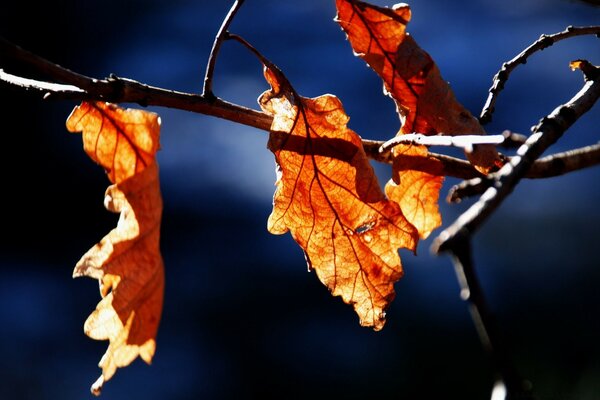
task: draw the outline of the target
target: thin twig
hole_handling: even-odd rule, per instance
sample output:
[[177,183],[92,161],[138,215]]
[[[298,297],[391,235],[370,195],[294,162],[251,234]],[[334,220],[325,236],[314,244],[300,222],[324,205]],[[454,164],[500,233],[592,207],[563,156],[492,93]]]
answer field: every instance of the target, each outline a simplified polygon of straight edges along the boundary
[[516,185],[526,174],[537,158],[567,130],[577,119],[591,108],[600,96],[600,78],[593,80],[587,81],[582,89],[570,100],[565,104],[558,107],[549,115],[543,118],[538,125],[533,128],[533,133],[524,144],[518,149],[517,154],[497,172],[493,176],[494,182],[482,195],[478,201],[474,204],[436,238],[432,246],[432,251],[436,253],[451,250],[456,242],[461,240],[462,236],[474,233],[512,191]]
[[547,156],[536,161],[532,166],[525,177],[536,177],[559,176],[571,172],[579,170],[600,164],[600,144],[596,144]]
[[[600,164],[600,144],[596,144],[547,156],[535,161],[535,162],[524,177],[529,179],[554,177],[577,171]],[[484,178],[478,177],[464,181],[452,187],[448,193],[447,201],[451,203],[457,203],[469,197],[482,194],[489,187],[494,184],[494,174]]]
[[216,98],[212,89],[212,84],[216,62],[221,45],[226,38],[228,29],[236,14],[239,9],[244,2],[244,0],[236,0],[229,11],[222,24],[215,38],[209,57],[205,75],[202,96],[209,100],[213,100]]
[[504,338],[500,331],[484,297],[484,293],[477,277],[472,258],[470,240],[469,236],[463,236],[461,240],[454,245],[450,252],[457,277],[461,290],[460,295],[463,300],[468,302],[471,315],[482,344],[489,356],[496,374],[506,389],[508,399],[534,399],[525,380],[521,378],[512,361]]
[[34,68],[39,73],[45,76],[51,77],[56,82],[69,84],[79,87],[83,89],[82,85],[90,85],[90,78],[73,71],[47,60],[42,57],[28,51],[0,36],[0,60],[15,60]]
[[387,141],[380,147],[379,151],[382,152],[388,151],[400,144],[412,144],[428,146],[451,146],[461,148],[471,152],[474,145],[481,144],[488,144],[499,145],[503,143],[505,139],[505,135],[485,135],[477,134],[449,135],[442,133],[435,135],[426,135],[418,133],[409,133],[397,136]]
[[513,70],[520,64],[525,64],[530,56],[536,52],[544,49],[559,41],[577,36],[586,35],[596,35],[600,38],[600,26],[577,27],[569,26],[564,31],[549,35],[543,35],[536,41],[511,60],[504,63],[493,79],[493,84],[489,90],[489,94],[479,118],[480,124],[485,124],[491,121],[497,99],[505,84]]
[[33,88],[55,94],[71,94],[84,95],[85,91],[76,86],[72,85],[39,81],[21,77],[7,73],[4,70],[0,69],[0,81],[10,83],[15,86],[20,87],[27,90]]
[[501,146],[505,148],[514,149],[519,147],[527,141],[527,136],[507,130],[506,130],[501,133],[504,137],[504,140],[501,145]]

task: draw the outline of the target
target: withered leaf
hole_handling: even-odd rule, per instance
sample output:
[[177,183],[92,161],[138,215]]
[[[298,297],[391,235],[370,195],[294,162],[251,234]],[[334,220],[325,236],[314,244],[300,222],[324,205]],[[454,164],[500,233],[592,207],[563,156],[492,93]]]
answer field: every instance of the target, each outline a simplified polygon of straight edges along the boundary
[[82,132],[84,149],[91,158],[105,169],[111,182],[118,183],[140,172],[154,161],[155,155],[159,148],[160,119],[157,114],[135,109],[123,109],[113,104],[100,102],[84,102],[73,110],[67,121],[67,129],[71,132]]
[[99,394],[103,384],[113,376],[117,368],[126,366],[139,356],[147,363],[151,363],[156,347],[156,335],[162,310],[164,283],[164,269],[159,247],[160,228],[162,205],[157,164],[154,157],[158,148],[159,136],[159,120],[157,115],[139,110],[124,110],[108,103],[83,103],[73,111],[67,122],[67,128],[71,131],[83,131],[84,148],[89,155],[106,169],[109,177],[114,184],[108,187],[105,197],[105,206],[109,211],[121,213],[117,226],[83,256],[77,264],[73,273],[73,277],[86,276],[99,280],[102,299],[85,323],[84,330],[87,335],[96,340],[109,340],[109,347],[98,365],[102,368],[102,374],[92,387],[92,393]]
[[[442,184],[443,165],[438,161],[427,158],[427,149],[423,146],[402,146],[395,149],[394,170],[401,171],[401,181],[397,185],[392,179],[386,184],[385,191],[389,198],[397,201],[406,217],[418,230],[421,237],[425,238],[435,229],[441,225],[441,218],[438,208],[438,199]],[[433,173],[418,170],[420,165]],[[408,165],[400,165],[403,163]]]
[[334,96],[326,95],[311,99],[298,96],[267,68],[266,77],[272,88],[260,97],[262,110],[274,116],[268,146],[275,155],[279,173],[272,212],[267,223],[270,233],[281,234],[289,231],[304,251],[310,267],[315,270],[319,278],[330,290],[334,296],[341,296],[344,302],[352,304],[360,319],[361,325],[381,329],[385,322],[385,311],[395,296],[393,285],[403,274],[397,248],[415,249],[418,238],[417,230],[406,220],[397,204],[386,199],[380,188],[373,170],[362,147],[360,137],[346,126],[349,118],[344,112],[341,102]]
[[[442,77],[438,68],[428,53],[421,49],[411,35],[405,31],[411,16],[410,7],[402,2],[390,9],[376,6],[356,0],[336,0],[337,12],[336,19],[346,33],[354,52],[364,60],[382,78],[386,92],[394,99],[402,124],[399,134],[416,132],[429,135],[442,134],[456,135],[463,134],[485,134],[483,127],[456,99],[449,85]],[[400,204],[407,217],[419,230],[421,237],[427,237],[441,222],[437,205],[440,192],[431,189],[441,187],[443,177],[423,172],[411,171],[410,164],[399,159],[405,154],[426,154],[426,149],[409,149],[409,145],[399,145],[394,150],[393,180],[386,187],[386,192],[390,198]],[[477,168],[486,172],[495,166],[497,154],[493,146],[483,145],[467,156]],[[420,193],[420,196],[406,196],[407,193]]]
[[441,133],[453,135],[486,133],[483,128],[476,119],[456,99],[448,83],[443,79],[437,66],[428,53],[421,49],[411,35],[406,32],[406,26],[412,17],[409,4],[399,3],[391,9],[376,6],[356,0],[336,0],[338,14],[336,19],[346,33],[354,52],[365,60],[374,71],[382,78],[386,90],[395,101],[403,123],[401,133],[417,132],[424,134],[436,134]]

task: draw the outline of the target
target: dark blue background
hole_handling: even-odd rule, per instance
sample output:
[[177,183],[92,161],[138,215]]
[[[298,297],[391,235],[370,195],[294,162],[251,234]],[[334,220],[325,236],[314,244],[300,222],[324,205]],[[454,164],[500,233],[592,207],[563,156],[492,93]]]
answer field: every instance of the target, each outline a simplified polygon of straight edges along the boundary
[[[166,268],[165,306],[154,363],[150,368],[139,360],[118,372],[105,388],[103,399],[305,399],[309,398],[358,399],[486,398],[493,378],[458,287],[449,258],[429,255],[430,238],[420,244],[418,257],[401,250],[405,271],[382,333],[360,327],[352,309],[330,295],[313,273],[308,274],[302,253],[289,236],[272,236],[265,230],[275,181],[273,155],[266,150],[266,132],[213,118],[174,110],[151,108],[162,116],[162,149],[158,156],[164,200],[162,247]],[[97,282],[90,279],[71,280],[71,270],[81,255],[114,226],[118,217],[103,210],[103,194],[108,183],[103,172],[82,153],[80,137],[67,132],[63,124],[75,102],[44,102],[36,96],[1,88],[2,152],[0,271],[0,399],[90,399],[89,386],[101,372],[96,366],[107,345],[84,337],[82,324],[99,300]],[[514,353],[518,367],[542,398],[588,399],[600,397],[600,351],[598,243],[600,232],[598,169],[590,169],[552,180],[523,182],[475,238],[475,261],[490,303]],[[229,7],[230,1],[60,1],[39,4],[23,1],[1,6],[0,35],[73,70],[98,78],[113,73],[153,85],[190,92],[201,91],[204,68],[214,35]],[[399,127],[392,100],[382,95],[381,80],[354,55],[334,19],[334,1],[293,2],[248,0],[230,29],[244,36],[285,72],[299,93],[309,97],[331,92],[339,96],[351,118],[350,126],[365,138],[385,139],[393,136]],[[555,33],[570,25],[600,24],[600,9],[562,0],[472,0],[460,3],[437,0],[412,2],[413,18],[408,30],[433,57],[458,97],[476,115],[482,107],[494,72],[543,33]],[[597,38],[570,39],[536,55],[513,74],[498,102],[491,133],[508,129],[525,133],[556,106],[572,97],[582,85],[581,73],[568,70],[568,61],[583,57],[600,64]],[[215,93],[224,99],[256,108],[256,98],[266,87],[258,62],[236,43],[225,43],[216,69]],[[597,106],[574,126],[551,151],[560,151],[597,142],[600,119]],[[441,206],[446,226],[471,203]],[[389,173],[387,166],[375,165],[383,183]],[[443,194],[457,180],[447,179]]]

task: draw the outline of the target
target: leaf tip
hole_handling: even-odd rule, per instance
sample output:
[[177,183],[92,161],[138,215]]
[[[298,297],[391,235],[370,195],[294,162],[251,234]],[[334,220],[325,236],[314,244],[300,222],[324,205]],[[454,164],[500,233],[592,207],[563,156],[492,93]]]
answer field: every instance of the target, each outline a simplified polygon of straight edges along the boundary
[[593,65],[589,61],[581,59],[570,61],[569,65],[572,71],[578,69],[582,71],[586,80],[593,80],[598,79],[598,76],[600,76],[600,67]]
[[577,69],[580,69],[585,61],[585,60],[578,59],[578,60],[571,61],[569,64],[569,66],[573,72],[574,71]]
[[156,343],[155,339],[150,339],[140,346],[139,350],[139,354],[142,359],[146,364],[151,365],[156,349]]
[[[360,326],[373,329],[373,331],[377,332],[382,330],[386,323],[386,311],[382,310],[379,312],[373,310],[373,312],[370,316],[364,317],[359,317],[359,322]],[[355,310],[359,313],[359,311],[355,306]]]
[[101,375],[92,385],[90,389],[90,391],[93,395],[97,397],[100,396],[105,380],[103,375]]

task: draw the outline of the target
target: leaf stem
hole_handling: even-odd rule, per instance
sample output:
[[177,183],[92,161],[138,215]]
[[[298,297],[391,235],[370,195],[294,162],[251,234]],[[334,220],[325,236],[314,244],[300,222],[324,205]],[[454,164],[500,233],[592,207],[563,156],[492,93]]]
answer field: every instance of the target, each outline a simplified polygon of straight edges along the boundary
[[213,78],[216,62],[222,43],[226,38],[228,29],[236,14],[245,0],[236,0],[223,21],[221,26],[215,38],[209,57],[204,79],[204,82],[202,96],[208,100],[212,100],[216,99],[212,89]]

